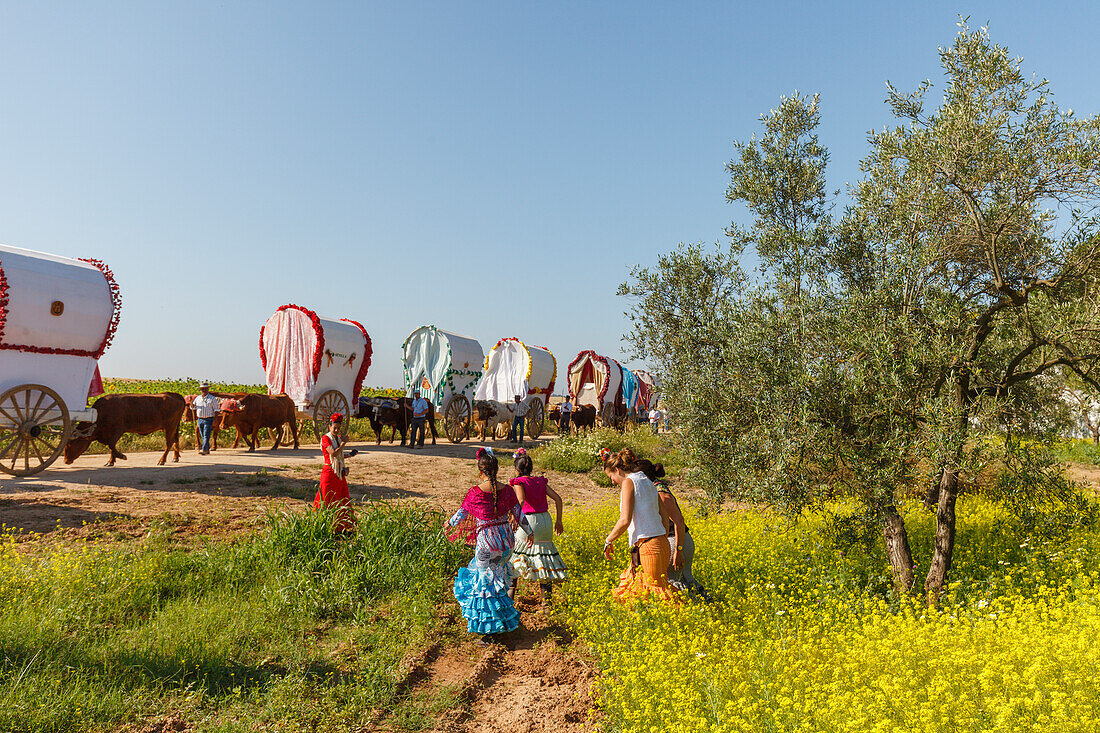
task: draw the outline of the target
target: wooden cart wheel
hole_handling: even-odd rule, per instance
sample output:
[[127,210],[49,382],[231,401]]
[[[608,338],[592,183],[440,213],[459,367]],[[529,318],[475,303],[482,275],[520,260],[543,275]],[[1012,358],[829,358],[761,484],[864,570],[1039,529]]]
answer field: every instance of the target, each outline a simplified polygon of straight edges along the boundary
[[599,412],[602,426],[607,427],[614,426],[616,422],[616,411],[614,403],[606,403]]
[[313,412],[313,425],[315,434],[319,443],[321,438],[328,430],[328,424],[332,414],[338,412],[345,417],[339,428],[339,433],[341,440],[346,442],[349,429],[349,405],[345,396],[337,390],[328,390],[322,394],[315,404]]
[[469,435],[472,412],[471,405],[468,399],[462,395],[454,395],[447,400],[443,414],[444,422],[444,431],[451,443],[459,443]]
[[545,428],[545,411],[541,399],[536,396],[531,402],[525,425],[526,431],[531,439],[537,439]]
[[45,469],[60,456],[71,435],[71,425],[69,411],[60,396],[51,388],[35,383],[12,388],[0,395],[0,470],[19,477],[35,474]]

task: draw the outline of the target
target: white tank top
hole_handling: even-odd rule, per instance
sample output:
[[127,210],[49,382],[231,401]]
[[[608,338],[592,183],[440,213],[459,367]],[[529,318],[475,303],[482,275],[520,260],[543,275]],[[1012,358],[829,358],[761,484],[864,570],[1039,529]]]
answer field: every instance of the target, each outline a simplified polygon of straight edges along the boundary
[[656,487],[641,471],[628,475],[634,485],[634,509],[632,519],[628,527],[630,545],[634,545],[638,540],[655,537],[663,537],[666,533],[659,511],[659,502]]

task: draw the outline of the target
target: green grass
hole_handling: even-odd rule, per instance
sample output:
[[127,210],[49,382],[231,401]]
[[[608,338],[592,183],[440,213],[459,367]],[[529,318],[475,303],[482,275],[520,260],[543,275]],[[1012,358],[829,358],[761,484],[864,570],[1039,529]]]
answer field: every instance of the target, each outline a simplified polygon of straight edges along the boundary
[[1058,444],[1058,455],[1063,461],[1096,465],[1100,465],[1100,447],[1093,444],[1091,440],[1077,439],[1067,439]]
[[441,517],[419,508],[378,505],[360,510],[358,531],[346,540],[333,535],[329,514],[272,512],[265,529],[240,541],[186,550],[154,538],[134,548],[83,546],[75,549],[60,547],[36,557],[23,555],[10,540],[0,552],[0,731],[110,731],[150,716],[179,711],[197,731],[273,729],[327,731],[370,726],[380,708],[409,719],[409,729],[429,722],[424,701],[398,696],[399,664],[408,651],[422,647],[438,627],[437,604],[459,556],[438,530]]

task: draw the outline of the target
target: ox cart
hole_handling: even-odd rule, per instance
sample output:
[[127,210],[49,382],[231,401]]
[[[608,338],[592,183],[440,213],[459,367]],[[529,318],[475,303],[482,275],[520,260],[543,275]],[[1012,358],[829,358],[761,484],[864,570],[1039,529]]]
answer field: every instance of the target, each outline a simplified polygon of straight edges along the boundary
[[[294,403],[298,417],[311,421],[318,440],[325,434],[331,414],[338,412],[347,417],[353,415],[349,406],[357,404],[358,396],[371,363],[372,343],[367,331],[359,322],[348,319],[337,320],[319,317],[313,310],[293,304],[287,304],[279,307],[261,328],[259,346],[269,395],[287,394]],[[340,427],[342,438],[346,438],[349,424],[346,418]]]
[[73,437],[76,423],[83,420],[95,426],[96,411],[87,407],[90,383],[97,374],[97,361],[110,345],[118,324],[121,306],[118,287],[108,266],[96,260],[79,260],[0,245],[0,470],[15,476],[28,476],[43,470],[56,460]]
[[444,432],[452,443],[459,443],[469,435],[472,421],[472,401],[477,386],[483,375],[484,353],[480,343],[474,339],[428,325],[418,328],[408,336],[403,345],[403,362],[405,383],[408,397],[416,389],[442,413]]
[[640,384],[639,404],[638,405],[639,409],[647,412],[657,407],[659,401],[660,391],[660,383],[655,376],[645,370],[635,370],[634,373]]
[[526,431],[531,438],[537,439],[544,429],[547,409],[547,401],[555,385],[557,369],[556,357],[545,347],[528,345],[516,338],[504,338],[496,343],[485,358],[485,374],[476,388],[476,400],[492,400],[512,405],[516,396],[520,396],[529,406],[526,421]]
[[[603,425],[616,425],[627,412],[627,406],[624,400],[624,370],[618,362],[612,358],[602,356],[589,349],[579,353],[569,366],[567,372],[567,388],[576,406],[593,406]],[[627,381],[636,385],[632,373]]]

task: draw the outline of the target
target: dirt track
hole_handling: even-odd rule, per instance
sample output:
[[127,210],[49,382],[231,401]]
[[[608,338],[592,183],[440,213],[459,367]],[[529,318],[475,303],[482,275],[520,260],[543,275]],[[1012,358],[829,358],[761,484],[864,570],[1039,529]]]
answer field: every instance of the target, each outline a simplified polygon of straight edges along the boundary
[[[154,532],[170,533],[181,541],[207,536],[226,536],[258,527],[268,507],[286,506],[304,510],[316,493],[321,464],[319,450],[314,448],[269,450],[221,449],[206,457],[186,451],[179,462],[156,466],[160,453],[134,453],[111,468],[104,467],[106,455],[85,455],[70,466],[58,464],[35,476],[19,480],[0,474],[0,523],[20,531],[29,548],[59,540],[127,541]],[[502,643],[483,648],[470,639],[457,605],[450,598],[443,603],[444,635],[437,643],[414,654],[407,662],[407,688],[417,692],[457,691],[461,704],[438,719],[435,730],[451,733],[578,731],[592,730],[590,687],[595,673],[569,631],[538,610],[536,589],[520,586],[521,629],[501,637]],[[352,444],[363,452],[349,460],[349,486],[353,501],[417,501],[452,512],[478,476],[473,458],[478,444],[441,443],[413,451],[396,445]],[[551,473],[547,476],[568,505],[586,505],[611,497],[584,475]],[[137,730],[188,731],[191,727],[178,715],[147,722]],[[501,453],[501,479],[513,476],[510,459]],[[376,730],[389,730],[384,714]]]
[[[223,448],[207,456],[185,451],[179,462],[156,466],[160,453],[136,453],[112,467],[105,467],[106,455],[85,455],[68,467],[59,462],[35,476],[19,479],[0,474],[0,522],[11,528],[49,536],[61,528],[66,536],[113,534],[121,539],[169,528],[178,534],[218,534],[238,532],[258,524],[268,506],[305,507],[315,496],[321,465],[318,448],[247,451]],[[457,509],[466,490],[478,480],[473,458],[478,445],[466,443],[455,445],[442,441],[438,445],[412,450],[397,445],[351,444],[362,452],[350,460],[349,486],[353,501],[420,501],[445,511]],[[548,476],[567,504],[588,504],[608,496],[585,476],[552,473]],[[502,455],[502,479],[512,475],[509,459]]]

